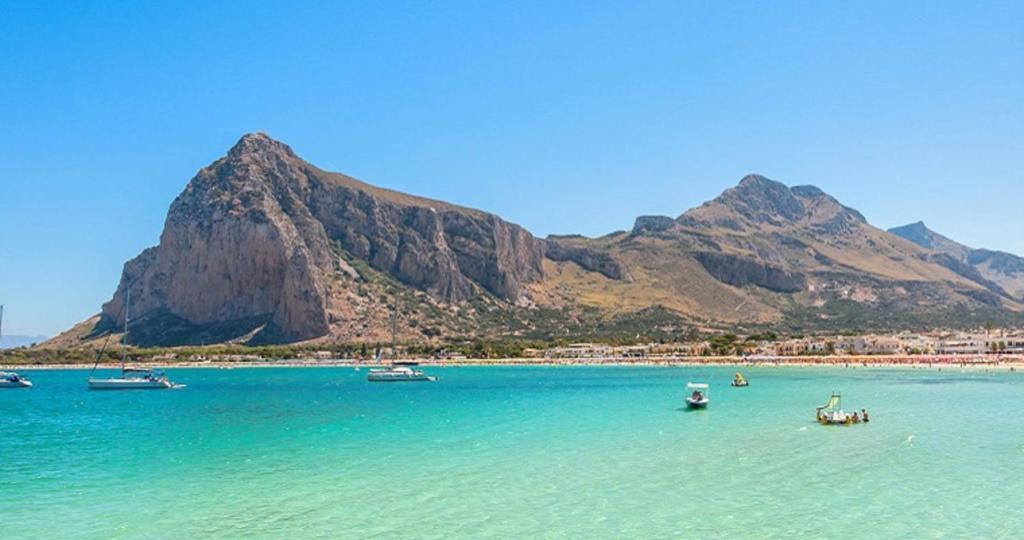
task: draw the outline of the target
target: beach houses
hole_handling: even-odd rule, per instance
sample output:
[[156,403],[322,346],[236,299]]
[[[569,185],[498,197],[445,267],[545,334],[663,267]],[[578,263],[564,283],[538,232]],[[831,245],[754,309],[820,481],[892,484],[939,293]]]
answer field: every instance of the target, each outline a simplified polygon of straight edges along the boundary
[[548,358],[581,359],[608,358],[612,355],[612,349],[609,345],[589,343],[575,343],[570,345],[548,349],[546,356]]

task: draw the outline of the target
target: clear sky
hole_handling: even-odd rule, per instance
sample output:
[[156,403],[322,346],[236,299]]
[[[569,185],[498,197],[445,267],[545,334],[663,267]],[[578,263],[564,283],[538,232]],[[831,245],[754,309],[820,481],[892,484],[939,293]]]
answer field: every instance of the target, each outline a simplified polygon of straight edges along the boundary
[[593,235],[629,228],[637,214],[679,214],[731,186],[751,171],[791,184],[816,184],[883,228],[919,220],[962,243],[1024,253],[1024,2],[508,2],[334,2],[298,5],[294,2],[0,2],[0,303],[6,304],[5,334],[53,334],[94,313],[114,291],[123,262],[157,241],[168,206],[196,171],[224,153],[245,132],[261,130],[291,145],[301,156],[323,168],[342,171],[375,184],[492,211],[541,235],[574,232]]

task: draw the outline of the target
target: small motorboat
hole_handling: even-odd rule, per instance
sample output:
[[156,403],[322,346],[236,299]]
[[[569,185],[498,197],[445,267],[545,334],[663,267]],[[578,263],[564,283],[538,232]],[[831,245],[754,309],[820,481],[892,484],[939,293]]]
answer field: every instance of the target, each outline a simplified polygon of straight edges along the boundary
[[415,362],[395,362],[392,366],[385,368],[371,369],[368,374],[367,380],[371,382],[433,382],[437,380],[437,377],[428,375],[423,371],[414,367],[419,365]]
[[13,372],[0,372],[0,388],[28,388],[33,386],[30,380],[24,378]]
[[[27,388],[32,387],[32,383],[26,379],[13,372],[6,372],[0,371],[0,388]],[[0,337],[2,337],[3,305],[0,305]]]
[[686,395],[685,400],[689,408],[694,409],[702,409],[707,407],[709,403],[709,385],[704,383],[695,383],[691,382],[686,385]]
[[736,387],[744,387],[749,386],[749,383],[743,376],[740,372],[736,372],[733,381],[731,382],[731,386]]

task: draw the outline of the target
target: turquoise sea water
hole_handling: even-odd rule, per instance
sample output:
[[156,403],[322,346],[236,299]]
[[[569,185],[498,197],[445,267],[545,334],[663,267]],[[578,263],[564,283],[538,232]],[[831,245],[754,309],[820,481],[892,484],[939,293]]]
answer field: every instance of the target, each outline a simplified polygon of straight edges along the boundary
[[[1024,375],[1004,373],[876,369],[765,368],[744,370],[752,385],[741,390],[728,387],[732,368],[571,367],[467,367],[426,369],[442,378],[434,384],[372,384],[352,368],[173,369],[168,374],[189,388],[175,391],[86,392],[86,371],[23,371],[37,384],[33,390],[0,390],[0,516],[4,538],[897,538],[1019,538],[1024,528]],[[822,427],[813,422],[814,407],[824,403],[833,389],[842,390],[846,407],[869,408],[873,422],[853,427]],[[710,409],[691,413],[683,408],[683,387],[689,379],[712,383]]]

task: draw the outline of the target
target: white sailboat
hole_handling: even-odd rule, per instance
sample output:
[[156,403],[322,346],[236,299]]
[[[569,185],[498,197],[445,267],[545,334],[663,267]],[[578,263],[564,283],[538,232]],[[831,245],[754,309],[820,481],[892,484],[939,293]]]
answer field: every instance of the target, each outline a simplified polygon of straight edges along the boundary
[[[437,380],[437,376],[432,376],[417,368],[419,362],[411,361],[401,361],[393,359],[388,367],[370,369],[366,379],[370,382],[433,382]],[[397,349],[396,342],[397,316],[394,312],[392,318],[392,338],[391,349],[393,355]],[[383,351],[381,348],[377,356],[377,363],[382,363]]]
[[[91,376],[87,381],[89,390],[117,390],[140,389],[160,389],[183,388],[185,385],[175,385],[162,371],[145,368],[126,367],[129,320],[130,289],[126,293],[123,345],[121,367],[121,376],[112,378],[95,378]],[[100,358],[98,353],[96,363],[93,368],[94,373]]]
[[418,363],[410,361],[395,361],[391,367],[376,369],[371,369],[366,379],[371,382],[432,382],[437,380],[437,377],[429,375],[417,368]]
[[[13,372],[6,372],[0,371],[0,388],[27,388],[32,387],[32,383],[27,379],[24,378]],[[2,323],[4,306],[0,304],[0,342],[2,342]]]

